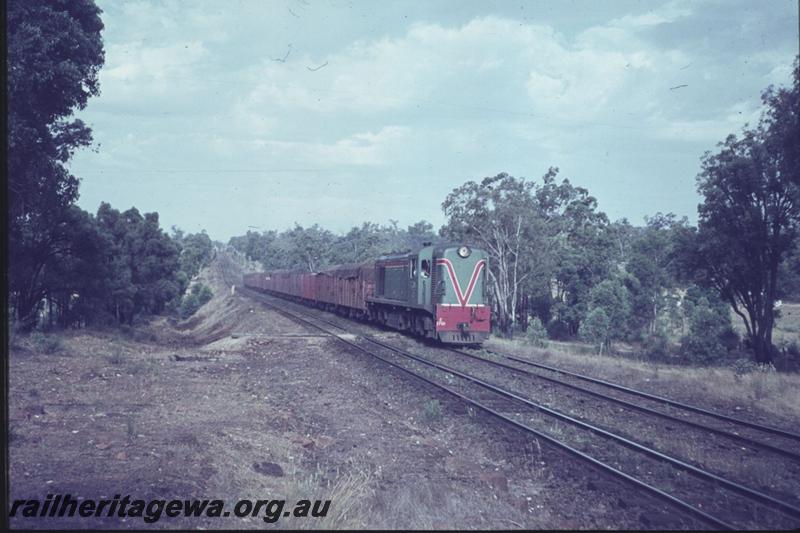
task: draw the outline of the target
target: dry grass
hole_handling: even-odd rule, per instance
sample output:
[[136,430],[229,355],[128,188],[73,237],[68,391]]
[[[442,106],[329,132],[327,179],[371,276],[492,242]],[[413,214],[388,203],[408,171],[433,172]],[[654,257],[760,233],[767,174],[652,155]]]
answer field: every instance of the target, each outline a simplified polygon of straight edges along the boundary
[[292,517],[283,518],[279,524],[281,528],[314,529],[362,529],[367,527],[371,516],[369,502],[374,493],[376,475],[359,465],[353,464],[347,472],[336,474],[331,481],[320,468],[310,474],[303,470],[296,468],[294,462],[289,469],[287,477],[291,482],[285,487],[287,506],[304,499],[331,500],[331,505],[326,516],[322,518],[310,518],[296,519]]
[[659,363],[638,361],[620,357],[582,354],[573,352],[565,342],[546,350],[534,348],[520,341],[493,338],[485,344],[488,349],[530,357],[544,363],[653,392],[684,401],[715,404],[731,404],[735,407],[754,407],[765,414],[800,420],[800,375],[757,370],[743,375],[737,375],[734,369],[726,367],[685,367]]

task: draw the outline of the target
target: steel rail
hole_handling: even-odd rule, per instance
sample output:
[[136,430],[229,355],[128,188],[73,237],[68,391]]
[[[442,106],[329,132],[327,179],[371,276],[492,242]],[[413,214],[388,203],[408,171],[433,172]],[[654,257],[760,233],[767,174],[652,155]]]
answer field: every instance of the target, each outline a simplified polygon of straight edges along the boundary
[[626,446],[684,469],[699,477],[716,482],[733,491],[765,504],[772,506],[796,517],[800,517],[800,508],[771,496],[685,462],[677,458],[646,446],[639,443],[550,408],[478,378],[449,367],[428,360],[406,351],[365,336],[366,340],[402,354],[421,363],[434,367],[472,382],[482,387],[541,411],[561,420],[606,437]]
[[704,425],[700,423],[684,419],[653,409],[611,396],[564,381],[511,365],[489,359],[457,349],[445,348],[450,351],[492,365],[518,372],[562,386],[567,387],[598,398],[622,405],[628,408],[665,419],[690,426],[744,443],[752,447],[766,450],[795,460],[800,461],[800,454],[766,443],[720,429]]
[[738,418],[711,411],[706,409],[628,387],[600,379],[573,372],[559,368],[546,365],[511,355],[489,350],[485,351],[517,362],[570,376],[575,378],[605,386],[628,393],[653,400],[662,402],[683,409],[695,412],[729,422],[738,424],[755,429],[793,439],[800,440],[800,434],[777,428],[763,425]]

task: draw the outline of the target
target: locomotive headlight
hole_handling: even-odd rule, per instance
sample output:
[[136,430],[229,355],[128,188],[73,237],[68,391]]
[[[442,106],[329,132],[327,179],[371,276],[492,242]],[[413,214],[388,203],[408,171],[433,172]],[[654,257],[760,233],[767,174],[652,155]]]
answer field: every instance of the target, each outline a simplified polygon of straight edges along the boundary
[[469,247],[465,246],[461,246],[458,250],[457,252],[460,257],[464,258],[468,257],[471,253],[471,251]]

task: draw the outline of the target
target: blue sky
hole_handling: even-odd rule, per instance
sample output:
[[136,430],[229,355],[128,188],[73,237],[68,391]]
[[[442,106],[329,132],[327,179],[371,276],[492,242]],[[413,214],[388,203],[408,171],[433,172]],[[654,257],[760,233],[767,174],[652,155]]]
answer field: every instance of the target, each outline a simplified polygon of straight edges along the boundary
[[122,210],[134,205],[142,212],[158,211],[164,228],[176,225],[190,232],[206,229],[213,239],[226,240],[249,229],[285,229],[297,223],[344,231],[366,220],[383,223],[396,219],[402,227],[425,218],[438,227],[444,220],[440,206],[448,192],[467,181],[503,172],[536,180],[552,165],[575,184],[588,188],[611,219],[625,217],[639,225],[645,215],[669,211],[695,219],[698,197],[694,188],[701,155],[747,122],[757,122],[761,91],[770,84],[787,85],[798,46],[797,0],[743,1],[506,1],[396,2],[300,0],[122,1],[102,1],[106,63],[100,75],[102,93],[78,114],[94,129],[95,147],[76,154],[70,168],[82,180],[80,206],[94,213],[102,200]]

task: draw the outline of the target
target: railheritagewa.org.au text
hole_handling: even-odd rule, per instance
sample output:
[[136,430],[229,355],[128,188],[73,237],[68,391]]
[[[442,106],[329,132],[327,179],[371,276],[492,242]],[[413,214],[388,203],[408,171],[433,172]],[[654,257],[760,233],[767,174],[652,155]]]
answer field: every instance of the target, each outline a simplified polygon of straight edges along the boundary
[[140,518],[146,523],[154,523],[165,517],[169,518],[186,517],[261,517],[264,522],[273,523],[284,517],[311,518],[321,518],[326,516],[330,508],[331,500],[299,500],[287,506],[287,500],[271,499],[240,499],[231,507],[222,499],[154,499],[146,500],[133,498],[129,495],[116,495],[110,499],[77,499],[68,494],[48,494],[45,499],[19,499],[12,501],[9,517],[37,518],[42,519],[61,517],[99,517]]

